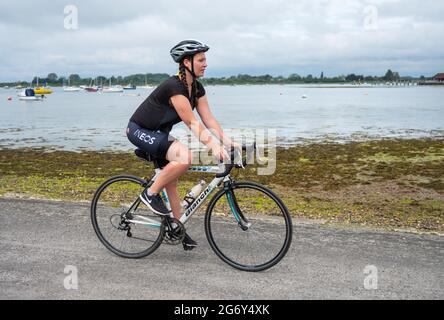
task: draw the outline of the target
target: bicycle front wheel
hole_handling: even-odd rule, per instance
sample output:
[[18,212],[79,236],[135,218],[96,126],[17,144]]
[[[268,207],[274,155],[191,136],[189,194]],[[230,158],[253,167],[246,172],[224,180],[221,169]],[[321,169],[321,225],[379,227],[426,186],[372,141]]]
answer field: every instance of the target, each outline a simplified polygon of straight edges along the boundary
[[209,203],[205,217],[205,225],[206,235],[212,249],[223,261],[238,269],[246,271],[261,271],[270,268],[279,262],[285,255],[290,247],[292,236],[292,222],[288,210],[279,197],[266,187],[252,182],[234,182],[228,187],[218,192]]
[[159,247],[163,240],[164,226],[160,217],[152,212],[140,201],[139,196],[147,185],[146,181],[133,176],[117,176],[111,178],[103,183],[97,190],[92,201],[91,208],[91,220],[95,231],[100,241],[111,251],[117,255],[127,258],[139,258],[144,257],[152,253]]

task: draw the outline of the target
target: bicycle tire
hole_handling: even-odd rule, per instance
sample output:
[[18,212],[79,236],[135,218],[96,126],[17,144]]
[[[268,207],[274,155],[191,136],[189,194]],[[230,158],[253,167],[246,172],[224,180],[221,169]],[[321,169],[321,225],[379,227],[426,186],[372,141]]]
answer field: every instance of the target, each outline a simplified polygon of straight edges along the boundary
[[[207,239],[212,249],[218,257],[231,266],[240,270],[253,272],[266,270],[272,267],[282,260],[290,248],[293,232],[293,228],[291,218],[287,208],[280,198],[272,191],[264,186],[253,182],[233,182],[230,186],[219,191],[211,200],[207,208],[205,216],[205,230]],[[235,224],[240,225],[237,221],[240,217],[236,218],[232,215],[222,221],[216,217],[218,213],[214,211],[215,207],[220,203],[223,196],[231,192],[234,195],[233,204],[235,208],[230,210],[240,210],[240,206],[244,203],[250,204],[255,201],[237,199],[236,193],[241,194],[237,191],[242,189],[247,190],[254,190],[260,192],[265,200],[269,199],[277,206],[276,215],[272,217],[279,222],[279,234],[275,235],[269,232],[271,239],[279,239],[284,237],[282,245],[278,245],[277,253],[271,255],[271,258],[261,262],[248,264],[237,260],[226,253],[246,244],[234,241],[227,240],[226,238],[234,236],[232,231],[241,230],[241,228],[236,229]],[[266,231],[270,226],[275,229],[274,225],[263,223],[258,219],[254,228],[259,228],[262,223],[262,229]],[[218,234],[217,228],[221,229],[224,224],[233,225],[229,232],[221,232],[222,236]],[[246,252],[239,254],[259,254],[260,249],[253,252]],[[252,227],[244,232],[253,232]],[[240,231],[235,235],[240,234],[249,236],[247,233],[243,234]],[[262,236],[261,231],[257,231],[256,234]],[[249,218],[255,213],[248,214]],[[224,249],[222,243],[225,242],[225,247]],[[242,215],[248,215],[244,211]],[[247,209],[249,212],[254,209]],[[228,198],[226,202],[231,202]],[[229,207],[223,204],[222,206]],[[237,258],[244,258],[242,256]],[[248,245],[254,244],[254,242]],[[250,249],[255,250],[256,248]]]
[[[139,193],[135,192],[131,197],[134,198],[133,202],[139,201],[138,196],[147,185],[147,181],[131,175],[118,175],[110,178],[101,184],[95,193],[91,205],[91,220],[95,233],[103,245],[110,251],[119,256],[126,258],[140,258],[145,257],[154,252],[162,243],[164,234],[164,223],[162,219],[161,228],[158,228],[158,235],[156,235],[156,230],[153,231],[153,240],[150,240],[142,238],[134,237],[134,235],[128,236],[128,232],[126,236],[135,240],[144,240],[153,244],[139,252],[129,252],[115,246],[108,237],[104,235],[104,231],[105,227],[100,227],[98,221],[98,208],[103,206],[98,204],[101,203],[101,197],[107,189],[110,189],[110,186],[114,185],[120,182],[126,182],[133,183],[141,188]],[[113,207],[108,205],[103,205],[107,210],[114,213],[110,217],[110,225],[116,229],[117,233],[120,232],[124,241],[125,235],[125,230],[118,230],[115,225],[112,225],[112,216],[116,216],[119,213],[115,213]],[[140,210],[145,210],[143,203]],[[111,230],[114,230],[108,225],[105,226]],[[106,213],[103,219],[106,223]],[[142,235],[144,230],[141,229]],[[132,228],[136,228],[135,224]],[[135,187],[136,191],[139,188]]]

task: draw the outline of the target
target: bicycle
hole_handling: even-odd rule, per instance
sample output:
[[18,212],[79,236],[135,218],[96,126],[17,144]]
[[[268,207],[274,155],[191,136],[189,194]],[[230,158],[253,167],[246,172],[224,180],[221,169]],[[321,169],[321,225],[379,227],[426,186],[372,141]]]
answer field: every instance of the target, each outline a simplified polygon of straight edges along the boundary
[[[241,151],[246,151],[247,157],[243,158],[241,152],[230,152],[231,163],[217,166],[191,166],[188,172],[203,172],[217,175],[186,209],[179,220],[172,216],[160,216],[153,213],[141,202],[139,195],[154,182],[161,171],[160,160],[152,157],[140,149],[134,151],[139,158],[154,164],[156,174],[148,180],[129,175],[114,176],[103,183],[94,194],[91,206],[91,220],[96,234],[105,247],[118,256],[129,258],[143,258],[154,252],[163,242],[174,245],[180,244],[185,234],[185,223],[198,209],[209,195],[219,187],[220,189],[209,202],[204,219],[205,233],[210,246],[219,258],[234,268],[246,271],[262,271],[276,265],[286,254],[291,244],[293,229],[290,215],[284,203],[275,193],[266,187],[254,182],[236,182],[230,175],[233,168],[241,169],[247,166],[247,159],[256,149],[256,143],[249,147],[243,146]],[[163,189],[161,193],[167,208],[171,210],[167,194]]]

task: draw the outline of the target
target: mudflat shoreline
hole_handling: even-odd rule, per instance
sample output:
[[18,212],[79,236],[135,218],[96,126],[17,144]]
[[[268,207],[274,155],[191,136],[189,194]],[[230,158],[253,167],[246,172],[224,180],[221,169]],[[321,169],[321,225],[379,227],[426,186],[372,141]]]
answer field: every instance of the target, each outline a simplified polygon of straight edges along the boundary
[[[276,169],[272,175],[258,175],[257,170],[268,166],[255,164],[246,169],[233,172],[234,179],[255,181],[270,186],[284,201],[294,218],[319,220],[325,223],[337,223],[355,226],[377,227],[442,233],[444,229],[444,139],[387,139],[375,141],[357,142],[343,144],[331,143],[317,143],[276,149]],[[109,177],[123,173],[146,177],[152,175],[152,166],[140,160],[131,152],[103,152],[85,151],[79,152],[59,151],[45,148],[0,149],[0,197],[55,199],[67,201],[90,201],[96,188]],[[184,195],[195,182],[202,178],[209,182],[213,176],[203,173],[187,173],[180,181],[180,194]]]

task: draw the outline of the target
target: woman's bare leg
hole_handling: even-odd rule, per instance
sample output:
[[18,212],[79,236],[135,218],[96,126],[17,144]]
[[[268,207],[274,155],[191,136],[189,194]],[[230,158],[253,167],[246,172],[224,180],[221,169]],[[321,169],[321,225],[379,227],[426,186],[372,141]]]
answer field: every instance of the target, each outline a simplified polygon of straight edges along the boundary
[[[180,200],[177,188],[178,178],[186,172],[191,165],[192,158],[192,154],[188,148],[178,141],[175,141],[168,150],[166,158],[170,161],[168,165],[164,167],[156,180],[150,188],[150,191],[157,193],[164,188],[166,189],[173,214],[176,219],[179,219],[181,215],[181,209]],[[198,245],[186,232],[183,241],[183,246],[185,250],[191,250]]]
[[176,179],[176,180],[172,182],[165,186],[165,187],[171,207],[174,217],[179,220],[181,216],[181,208],[179,194],[177,187],[178,183],[178,179]]
[[159,193],[164,188],[166,188],[173,213],[176,218],[180,217],[181,213],[180,206],[180,201],[177,189],[177,184],[178,178],[186,172],[191,165],[192,153],[187,147],[178,141],[175,141],[168,150],[166,157],[169,162],[162,170],[154,183],[149,189],[150,192]]

